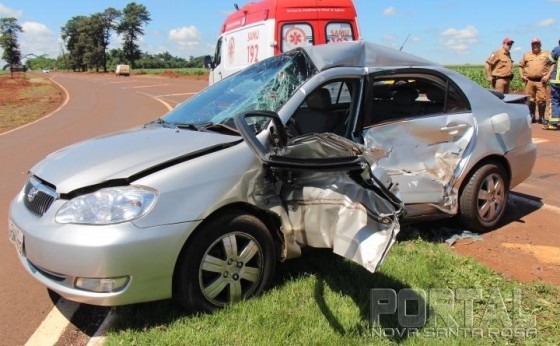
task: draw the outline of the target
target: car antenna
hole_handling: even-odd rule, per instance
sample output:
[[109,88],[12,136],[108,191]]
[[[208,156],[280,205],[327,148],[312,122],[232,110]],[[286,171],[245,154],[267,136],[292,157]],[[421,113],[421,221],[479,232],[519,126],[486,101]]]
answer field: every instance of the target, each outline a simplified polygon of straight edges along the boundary
[[410,33],[409,33],[401,46],[399,50],[400,51],[402,51],[403,48],[410,36]]
[[239,10],[239,7],[237,3],[234,3],[234,6],[237,11]]

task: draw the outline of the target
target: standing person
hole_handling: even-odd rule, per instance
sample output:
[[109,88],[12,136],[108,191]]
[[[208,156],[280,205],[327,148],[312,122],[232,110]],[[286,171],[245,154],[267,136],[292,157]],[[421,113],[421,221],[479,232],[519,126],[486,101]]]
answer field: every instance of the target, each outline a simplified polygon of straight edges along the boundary
[[509,89],[511,81],[513,78],[513,61],[510,54],[511,47],[515,42],[510,38],[507,37],[503,39],[502,47],[492,53],[485,63],[485,71],[488,80],[491,84],[494,90],[504,93],[509,93]]
[[541,49],[541,42],[539,38],[534,38],[531,42],[531,51],[524,54],[519,63],[519,75],[525,84],[525,88],[524,92],[529,96],[529,109],[531,117],[533,123],[537,122],[535,114],[538,109],[538,122],[543,125],[545,121],[546,100],[547,94],[547,83],[549,75],[550,65],[550,53]]
[[548,124],[543,126],[543,129],[556,130],[560,119],[560,68],[558,62],[560,55],[560,40],[557,46],[553,49],[551,53],[550,60],[551,65],[549,73],[548,78],[551,88],[551,115],[548,121]]

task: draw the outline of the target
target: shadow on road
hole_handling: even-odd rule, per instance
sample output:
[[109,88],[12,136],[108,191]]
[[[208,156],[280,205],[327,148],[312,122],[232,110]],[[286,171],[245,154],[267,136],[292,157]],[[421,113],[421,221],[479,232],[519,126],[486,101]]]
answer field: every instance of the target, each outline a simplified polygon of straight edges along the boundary
[[[80,304],[73,302],[65,301],[65,304],[75,304],[78,306],[77,310],[71,309],[58,309],[61,314],[69,321],[69,325],[57,343],[57,345],[85,345],[89,339],[94,336],[103,321],[107,315],[110,309],[109,307],[102,307],[85,304]],[[58,308],[63,299],[55,292],[49,289],[48,290],[49,296],[53,304]]]
[[[397,239],[403,241],[418,238],[437,243],[443,243],[447,241],[449,245],[452,245],[452,238],[469,237],[474,240],[483,240],[485,234],[493,233],[494,230],[487,231],[479,234],[467,228],[463,227],[458,219],[454,218],[404,225]],[[497,229],[512,223],[525,223],[523,218],[543,207],[544,203],[542,202],[541,198],[517,192],[511,192],[508,201],[506,212],[501,223],[498,225]]]

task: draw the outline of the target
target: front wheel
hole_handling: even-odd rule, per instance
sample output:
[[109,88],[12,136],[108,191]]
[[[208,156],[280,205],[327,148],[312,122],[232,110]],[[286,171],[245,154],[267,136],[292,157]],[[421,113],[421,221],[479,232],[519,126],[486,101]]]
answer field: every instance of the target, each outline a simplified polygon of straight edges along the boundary
[[494,163],[481,166],[470,178],[463,190],[460,197],[459,205],[461,217],[461,220],[465,226],[472,230],[482,232],[490,230],[496,227],[502,219],[506,209],[509,192],[509,185],[506,172],[502,166]]
[[200,229],[196,233],[182,252],[177,266],[174,281],[174,298],[177,303],[189,311],[196,311],[209,312],[237,301],[261,294],[270,282],[274,274],[276,262],[275,246],[270,232],[262,221],[252,215],[227,213],[210,221]]

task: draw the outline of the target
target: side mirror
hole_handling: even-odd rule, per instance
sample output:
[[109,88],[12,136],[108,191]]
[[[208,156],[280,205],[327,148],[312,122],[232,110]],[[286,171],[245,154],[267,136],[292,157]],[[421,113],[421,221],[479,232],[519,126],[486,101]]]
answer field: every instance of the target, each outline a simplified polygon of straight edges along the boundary
[[208,69],[213,69],[214,67],[214,65],[212,59],[210,55],[206,55],[204,58],[204,67]]
[[288,137],[280,118],[277,113],[269,111],[251,111],[237,115],[234,120],[237,128],[243,138],[263,163],[268,161],[267,157],[268,151],[259,141],[257,137],[258,132],[265,127],[268,122],[272,121],[272,126],[270,130],[269,139],[275,151],[286,147]]
[[[279,169],[314,171],[364,171],[365,164],[362,156],[345,149],[344,139],[336,139],[337,135],[312,134],[300,136],[300,140],[295,144],[296,150],[290,150],[290,145],[286,131],[277,113],[269,111],[251,111],[235,116],[235,124],[242,137],[264,166]],[[270,122],[268,142],[271,148],[266,148],[257,138],[258,131]],[[333,151],[338,152],[337,156],[320,155]],[[356,143],[352,143],[353,148]]]

